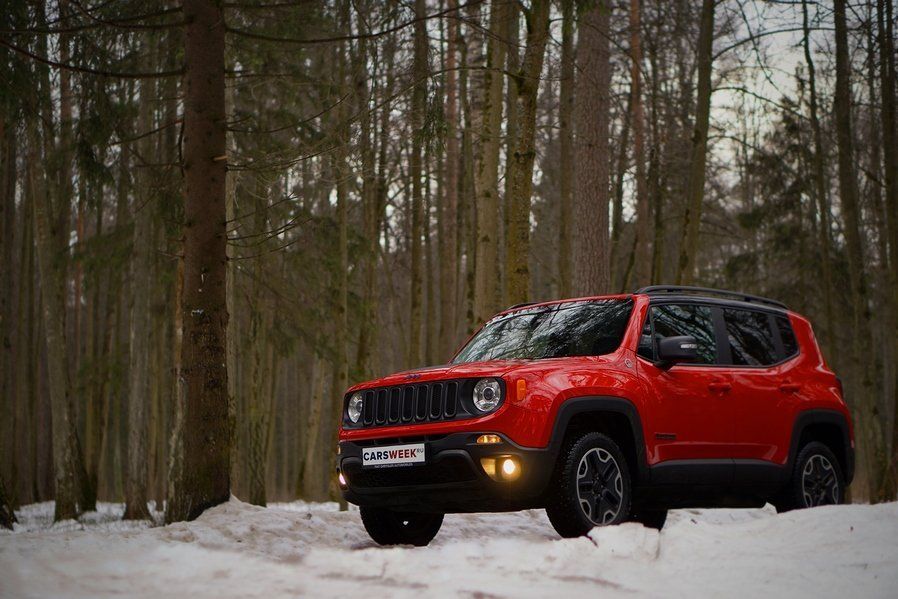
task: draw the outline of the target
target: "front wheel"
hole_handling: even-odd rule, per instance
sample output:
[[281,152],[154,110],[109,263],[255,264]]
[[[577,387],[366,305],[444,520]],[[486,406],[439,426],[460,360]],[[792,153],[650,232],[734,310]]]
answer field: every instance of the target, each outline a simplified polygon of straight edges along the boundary
[[829,447],[819,442],[811,442],[804,446],[797,456],[790,481],[776,504],[777,512],[783,512],[795,509],[802,509],[826,505],[843,504],[845,493],[845,483],[839,462]]
[[627,464],[618,446],[611,438],[599,433],[588,433],[569,442],[560,454],[553,481],[553,494],[548,498],[546,510],[549,519],[556,531],[563,537],[570,538],[585,535],[594,527],[616,524],[626,521],[629,515],[631,500],[631,479]]
[[434,514],[397,511],[375,507],[360,507],[360,513],[363,524],[370,537],[377,543],[381,545],[404,545],[425,546],[429,544],[440,530],[443,520],[443,514]]

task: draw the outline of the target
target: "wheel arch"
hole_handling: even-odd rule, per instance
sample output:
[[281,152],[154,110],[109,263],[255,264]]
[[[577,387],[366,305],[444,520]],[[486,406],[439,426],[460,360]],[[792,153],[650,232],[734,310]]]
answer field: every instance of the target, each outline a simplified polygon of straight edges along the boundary
[[609,436],[618,444],[626,459],[634,478],[634,483],[648,481],[648,473],[642,424],[638,410],[632,402],[625,398],[609,396],[588,396],[568,399],[560,405],[553,424],[550,446],[553,456],[557,457],[566,439],[572,434],[583,432],[600,432]]
[[795,419],[791,438],[788,465],[790,473],[794,466],[794,462],[803,446],[812,441],[820,441],[832,450],[839,462],[845,478],[846,484],[850,484],[854,475],[854,451],[851,446],[848,422],[844,414],[834,410],[820,409],[814,409],[800,412]]

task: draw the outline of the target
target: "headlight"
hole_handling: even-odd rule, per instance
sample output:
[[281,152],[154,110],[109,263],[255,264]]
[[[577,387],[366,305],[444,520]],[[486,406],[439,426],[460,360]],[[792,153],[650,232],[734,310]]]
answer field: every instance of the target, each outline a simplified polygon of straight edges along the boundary
[[490,378],[486,379],[482,379],[476,383],[473,392],[473,401],[476,408],[482,412],[489,412],[495,409],[499,404],[502,398],[502,390],[498,380]]
[[362,394],[360,392],[356,392],[351,397],[347,406],[347,414],[351,422],[356,423],[358,422],[362,414],[363,404]]

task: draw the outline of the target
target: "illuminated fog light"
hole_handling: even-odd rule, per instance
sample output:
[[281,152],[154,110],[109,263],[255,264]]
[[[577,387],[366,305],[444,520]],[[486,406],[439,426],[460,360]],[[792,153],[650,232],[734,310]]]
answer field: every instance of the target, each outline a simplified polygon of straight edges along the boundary
[[348,486],[346,479],[343,473],[341,471],[338,475],[338,481],[340,485],[340,486],[344,488]]
[[513,459],[509,458],[505,458],[502,462],[502,472],[506,477],[510,477],[516,474],[517,470],[517,466]]
[[493,480],[499,482],[511,482],[518,479],[521,476],[522,470],[519,460],[512,456],[496,456],[480,458],[481,466],[486,474]]
[[478,444],[498,444],[502,442],[502,439],[498,435],[492,434],[484,434],[477,437],[476,442]]

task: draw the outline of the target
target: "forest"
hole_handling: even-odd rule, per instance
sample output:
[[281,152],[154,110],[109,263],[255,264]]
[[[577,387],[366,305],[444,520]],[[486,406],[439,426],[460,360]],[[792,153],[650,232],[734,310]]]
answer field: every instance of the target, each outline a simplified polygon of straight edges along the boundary
[[126,519],[146,519],[164,507],[166,522],[191,519],[232,495],[248,503],[337,499],[334,453],[343,395],[348,385],[389,372],[448,361],[465,338],[497,311],[521,302],[632,291],[653,282],[704,285],[771,296],[811,319],[827,360],[841,378],[854,418],[859,464],[850,499],[874,503],[896,499],[898,481],[898,171],[895,10],[887,0],[3,0],[0,30],[0,510],[7,525],[17,507],[55,499],[55,520],[73,519],[104,501],[124,502]]

